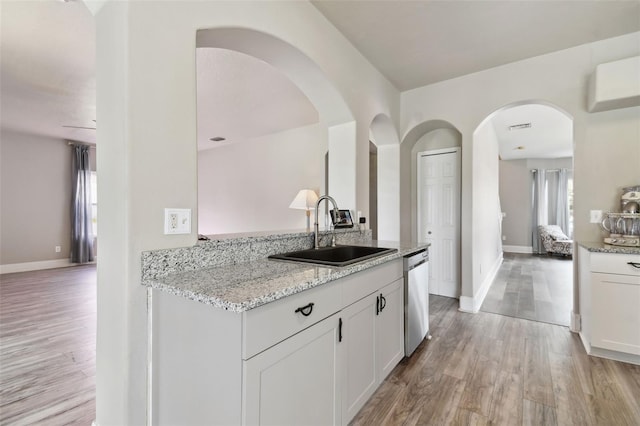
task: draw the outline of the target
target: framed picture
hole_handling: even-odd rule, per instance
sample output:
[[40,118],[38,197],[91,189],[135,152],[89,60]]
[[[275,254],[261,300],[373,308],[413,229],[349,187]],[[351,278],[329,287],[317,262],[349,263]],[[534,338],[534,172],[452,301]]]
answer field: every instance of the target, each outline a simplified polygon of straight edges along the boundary
[[339,210],[338,212],[339,216],[336,220],[335,214],[335,210],[330,208],[330,211],[332,222],[335,228],[351,228],[354,226],[351,214],[349,210]]

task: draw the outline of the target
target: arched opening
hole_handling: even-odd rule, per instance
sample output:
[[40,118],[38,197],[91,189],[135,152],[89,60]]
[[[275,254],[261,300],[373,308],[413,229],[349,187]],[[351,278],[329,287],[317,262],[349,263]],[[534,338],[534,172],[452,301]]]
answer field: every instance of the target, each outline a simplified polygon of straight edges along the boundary
[[[371,220],[372,230],[375,225],[375,238],[380,240],[395,241],[399,240],[400,222],[399,214],[400,196],[399,198],[400,176],[398,171],[400,146],[397,131],[390,117],[384,114],[378,114],[372,121],[369,131],[370,141],[375,147],[375,163],[376,181],[374,187],[370,187],[370,200],[375,199],[375,205],[370,207],[370,215],[373,219],[374,210],[376,215],[376,224]],[[370,169],[370,184],[372,178]],[[376,194],[372,198],[372,192]]]
[[[253,30],[238,28],[215,28],[198,31],[196,36],[198,120],[198,228],[200,234],[216,234],[305,228],[306,215],[288,207],[300,189],[314,189],[319,195],[328,193],[334,197],[341,208],[354,209],[356,196],[355,167],[355,124],[351,113],[345,102],[331,83],[308,57],[291,45],[270,35]],[[326,151],[330,153],[326,171],[324,162]]]
[[[571,239],[573,231],[572,209],[573,157],[573,118],[559,107],[544,101],[533,100],[513,103],[496,110],[484,119],[474,132],[473,180],[474,184],[473,198],[474,214],[472,218],[474,231],[473,251],[475,255],[473,261],[474,282],[481,284],[478,294],[481,310],[566,326],[570,326],[573,303],[573,266],[570,257],[547,251],[539,237],[538,225],[557,226]],[[509,280],[494,278],[505,254],[502,269],[510,269]],[[529,270],[533,270],[536,279],[532,279]],[[517,275],[524,267],[525,273]]]
[[401,195],[402,235],[403,239],[423,240],[431,242],[430,255],[430,293],[458,298],[461,294],[461,208],[461,176],[462,134],[454,125],[442,120],[432,120],[420,124],[409,131],[404,138],[401,147]]

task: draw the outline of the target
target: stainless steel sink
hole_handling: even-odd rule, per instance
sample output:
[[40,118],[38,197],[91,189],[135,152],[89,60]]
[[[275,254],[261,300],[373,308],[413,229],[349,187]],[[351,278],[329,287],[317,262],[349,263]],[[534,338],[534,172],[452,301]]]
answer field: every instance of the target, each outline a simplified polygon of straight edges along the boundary
[[316,249],[312,248],[310,249],[268,256],[271,259],[286,260],[341,267],[365,260],[397,252],[395,248],[338,245],[334,247],[325,247]]

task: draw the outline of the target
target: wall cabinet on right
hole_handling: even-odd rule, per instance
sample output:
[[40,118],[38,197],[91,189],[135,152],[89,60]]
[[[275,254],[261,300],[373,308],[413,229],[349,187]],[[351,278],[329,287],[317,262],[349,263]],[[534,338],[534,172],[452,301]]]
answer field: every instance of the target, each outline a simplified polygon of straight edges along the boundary
[[579,253],[581,331],[581,337],[586,349],[589,354],[633,363],[640,364],[640,255],[590,252],[581,246]]

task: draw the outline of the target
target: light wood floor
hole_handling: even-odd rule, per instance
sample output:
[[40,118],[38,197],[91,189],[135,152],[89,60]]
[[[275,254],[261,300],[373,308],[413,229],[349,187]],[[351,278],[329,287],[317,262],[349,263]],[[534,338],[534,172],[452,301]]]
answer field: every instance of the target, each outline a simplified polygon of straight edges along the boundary
[[431,295],[430,314],[432,340],[423,342],[414,355],[399,364],[353,421],[355,425],[598,425],[608,426],[640,425],[640,366],[611,361],[586,355],[577,335],[570,333],[566,327],[483,312],[468,314],[457,311],[458,300]]
[[[577,337],[564,327],[487,313],[468,314],[457,311],[457,300],[432,295],[430,307],[432,341],[424,341],[411,358],[400,363],[354,420],[356,425],[470,425],[475,424],[540,425],[640,425],[640,367],[587,356]],[[68,424],[89,425],[95,416],[95,267],[80,267],[0,276],[0,425],[59,425]]]
[[93,265],[31,272],[0,275],[0,425],[65,425],[69,424],[90,425],[95,417],[95,348],[96,326],[96,269]]
[[573,301],[573,265],[570,258],[555,256],[505,253],[503,263],[480,309],[483,311],[560,325],[569,326]]

